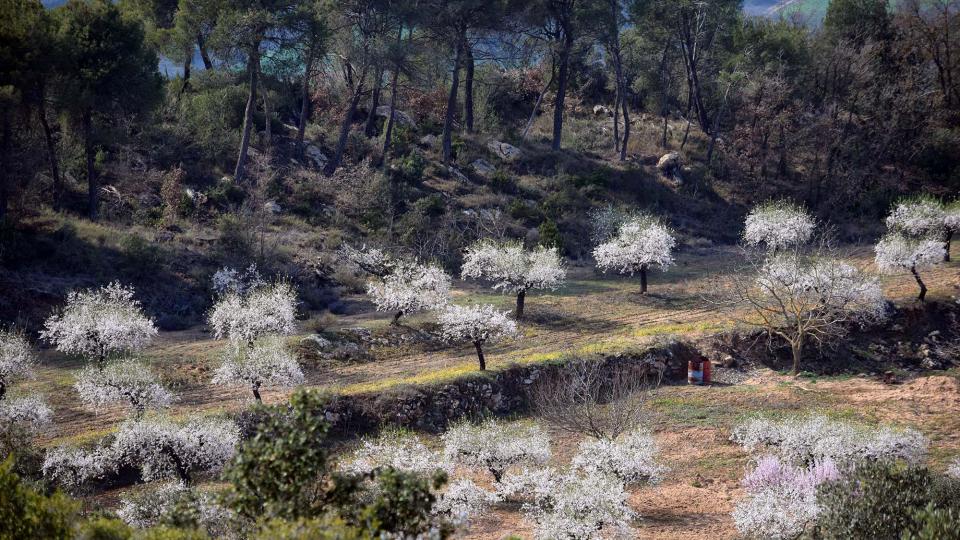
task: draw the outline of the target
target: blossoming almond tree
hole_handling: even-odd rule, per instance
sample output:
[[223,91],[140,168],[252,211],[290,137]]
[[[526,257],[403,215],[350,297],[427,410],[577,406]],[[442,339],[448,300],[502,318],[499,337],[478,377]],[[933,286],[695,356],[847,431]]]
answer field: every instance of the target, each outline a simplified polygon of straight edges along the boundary
[[262,402],[260,391],[263,386],[293,387],[304,383],[304,376],[296,357],[279,336],[270,336],[261,339],[248,346],[241,345],[228,347],[222,365],[215,370],[213,383],[226,385],[237,384],[248,385],[257,403]]
[[121,426],[110,449],[118,461],[140,469],[142,478],[146,481],[174,477],[184,484],[189,484],[197,473],[214,473],[220,471],[235,453],[239,442],[239,430],[233,422],[213,419],[193,419],[181,424],[165,418],[155,418],[136,422],[128,421]]
[[945,205],[944,210],[945,214],[944,221],[944,226],[946,231],[945,236],[945,249],[944,262],[950,262],[951,243],[953,237],[960,229],[960,200],[955,200]]
[[939,199],[926,195],[920,195],[900,202],[895,205],[886,219],[886,224],[890,232],[900,234],[915,241],[926,240],[941,240],[944,248],[942,261],[949,262],[950,246],[953,233],[960,224],[960,210],[957,206],[956,202],[948,206]]
[[763,246],[772,253],[788,247],[804,244],[810,240],[816,226],[815,220],[809,215],[803,207],[784,200],[778,200],[759,205],[752,209],[745,220],[744,243],[749,246]]
[[593,252],[598,267],[603,271],[613,270],[619,273],[632,275],[639,272],[641,280],[641,294],[647,293],[647,272],[650,266],[656,265],[665,270],[674,264],[672,252],[676,244],[672,231],[658,218],[644,213],[633,218],[621,225],[616,235],[610,240],[597,246]]
[[261,402],[260,389],[263,385],[293,386],[303,383],[303,374],[295,356],[287,348],[280,336],[292,333],[295,329],[295,314],[296,296],[292,286],[285,282],[277,282],[250,290],[243,294],[234,292],[224,295],[214,306],[209,316],[209,322],[217,338],[227,338],[230,342],[225,352],[222,365],[215,371],[214,382],[218,384],[248,384],[257,402]]
[[97,407],[125,401],[132,409],[135,419],[140,419],[147,409],[159,409],[168,407],[173,399],[173,395],[160,384],[147,366],[132,360],[117,360],[109,363],[101,370],[89,367],[82,370],[75,384],[75,388],[83,402],[92,407]]
[[118,281],[96,290],[70,292],[65,307],[59,312],[47,319],[41,336],[54,344],[59,351],[82,356],[95,361],[98,368],[102,369],[109,357],[136,352],[146,348],[157,334],[154,324],[144,313],[140,304],[134,297],[135,292],[132,287],[124,287]]
[[338,257],[346,263],[360,270],[376,277],[384,277],[389,274],[395,262],[391,256],[379,248],[363,246],[357,248],[349,244],[344,243],[337,252]]
[[8,398],[0,401],[0,455],[6,456],[13,452],[22,452],[51,422],[52,410],[41,398],[34,396]]
[[396,326],[403,315],[416,312],[437,310],[448,304],[451,284],[451,279],[440,267],[432,265],[424,265],[414,262],[403,261],[395,264],[387,275],[380,280],[370,281],[367,286],[367,293],[376,306],[378,311],[382,311],[395,313],[391,324]]
[[507,312],[497,311],[493,305],[477,305],[465,306],[449,305],[439,314],[438,321],[441,327],[441,334],[447,340],[453,342],[468,342],[473,344],[477,353],[480,370],[486,370],[486,364],[482,346],[487,343],[493,343],[519,336],[516,322],[510,319]]
[[875,246],[875,260],[880,272],[886,274],[893,274],[905,271],[909,271],[914,277],[919,287],[918,300],[923,301],[927,292],[927,288],[920,275],[920,271],[931,268],[944,260],[944,244],[939,239],[916,239],[894,232],[886,235]]
[[550,459],[550,440],[546,433],[535,424],[526,424],[518,422],[505,423],[494,420],[488,420],[481,424],[461,423],[448,430],[442,437],[444,445],[444,457],[449,461],[487,470],[493,475],[495,481],[500,482],[508,468],[517,465],[545,465]]
[[525,296],[530,289],[541,289],[554,290],[562,284],[566,276],[560,256],[556,248],[538,247],[531,251],[524,250],[521,242],[497,242],[486,240],[477,243],[467,249],[461,271],[462,279],[482,279],[492,282],[493,289],[516,295],[516,306],[515,317],[519,320],[523,316]]
[[0,401],[4,398],[7,390],[12,383],[20,379],[33,377],[33,368],[37,362],[29,342],[22,333],[6,330],[0,330]]

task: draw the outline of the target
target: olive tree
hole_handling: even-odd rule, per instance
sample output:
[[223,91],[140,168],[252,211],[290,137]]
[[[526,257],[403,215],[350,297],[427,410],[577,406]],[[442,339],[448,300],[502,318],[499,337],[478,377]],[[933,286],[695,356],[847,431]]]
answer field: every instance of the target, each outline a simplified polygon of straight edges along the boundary
[[507,242],[501,243],[487,240],[479,242],[467,249],[461,271],[461,278],[485,279],[491,282],[494,289],[516,295],[516,308],[515,315],[518,320],[523,317],[525,294],[532,289],[543,289],[554,290],[564,283],[566,273],[557,249],[542,246],[530,251],[524,250],[521,242]]
[[439,321],[442,336],[447,340],[453,342],[468,342],[473,344],[477,353],[480,370],[486,370],[486,364],[482,346],[487,343],[493,343],[518,336],[517,324],[507,316],[507,312],[499,312],[493,305],[467,306],[448,305],[446,309],[439,314]]
[[674,264],[672,252],[676,244],[672,230],[658,218],[648,214],[638,214],[619,226],[618,230],[609,240],[598,245],[593,252],[598,267],[603,271],[613,270],[619,273],[632,275],[639,272],[641,280],[641,294],[647,293],[647,271],[653,264],[665,270]]

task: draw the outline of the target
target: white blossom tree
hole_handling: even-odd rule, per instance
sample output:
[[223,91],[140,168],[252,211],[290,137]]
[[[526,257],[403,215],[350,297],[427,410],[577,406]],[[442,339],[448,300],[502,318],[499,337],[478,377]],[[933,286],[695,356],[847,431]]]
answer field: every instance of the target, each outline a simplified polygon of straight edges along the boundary
[[239,430],[233,422],[214,419],[194,419],[180,424],[166,418],[152,418],[137,422],[129,421],[122,424],[110,448],[117,461],[138,468],[144,481],[151,481],[164,478],[175,478],[184,484],[189,485],[197,473],[217,473],[235,454],[239,441]]
[[741,323],[761,328],[770,338],[778,337],[791,347],[792,373],[797,374],[807,343],[821,344],[844,335],[852,324],[864,324],[885,318],[887,306],[878,279],[843,261],[838,251],[828,240],[822,239],[805,246],[796,245],[772,255],[765,255],[755,258],[750,253],[746,253],[743,266],[716,280],[712,288],[714,293],[724,296],[719,305],[731,308],[730,316]]
[[183,512],[188,512],[190,517],[195,520],[197,525],[212,538],[234,538],[232,526],[235,516],[230,509],[223,505],[220,497],[216,494],[185,485],[177,481],[172,481],[149,486],[134,493],[127,493],[121,498],[120,505],[116,512],[118,517],[132,528],[148,529],[170,521],[183,518]]
[[117,464],[114,453],[110,447],[99,447],[89,450],[83,448],[67,446],[60,446],[47,451],[42,466],[43,477],[71,492],[77,492],[88,482],[102,478],[111,471],[116,470]]
[[224,267],[213,274],[211,281],[211,285],[215,296],[219,298],[226,294],[233,293],[243,295],[252,290],[262,286],[266,285],[266,281],[262,278],[254,262],[245,270],[241,271],[228,267]]
[[113,356],[132,353],[146,348],[157,334],[157,330],[151,320],[145,315],[139,302],[134,298],[135,292],[132,287],[124,287],[118,281],[96,290],[70,292],[64,309],[47,319],[41,336],[54,344],[59,351],[82,356],[95,361],[98,368],[103,368],[107,359]]
[[386,276],[380,279],[368,282],[367,293],[379,311],[395,313],[391,325],[397,325],[404,314],[438,310],[449,303],[451,282],[450,276],[439,267],[434,265],[422,265],[416,262],[405,261],[394,264]]
[[518,465],[544,465],[549,461],[551,454],[549,437],[538,425],[518,422],[506,423],[495,420],[488,420],[480,424],[461,423],[451,428],[441,437],[444,444],[444,457],[449,461],[489,471],[497,482],[501,481],[505,472],[511,467]]
[[497,242],[486,240],[477,243],[466,250],[461,272],[462,279],[483,279],[491,282],[493,288],[516,296],[516,306],[515,317],[519,320],[523,316],[525,296],[528,291],[534,289],[556,290],[563,283],[566,273],[557,249],[540,246],[531,251],[525,250],[520,242]]
[[281,281],[248,290],[244,293],[228,292],[214,306],[209,316],[209,323],[216,337],[228,339],[229,344],[224,353],[223,362],[215,372],[213,382],[217,384],[248,384],[257,402],[262,401],[259,391],[263,385],[295,386],[303,382],[303,374],[295,356],[286,346],[280,336],[291,334],[295,329],[296,294],[291,284]]
[[481,371],[487,369],[483,350],[483,345],[517,337],[519,333],[516,322],[510,319],[507,312],[501,312],[491,305],[475,305],[467,306],[449,305],[438,316],[442,337],[451,342],[465,342],[472,343],[476,350]]
[[20,452],[27,448],[33,439],[51,424],[52,410],[41,398],[34,396],[18,397],[0,400],[0,455],[5,456],[12,452]]
[[242,344],[232,344],[226,349],[222,364],[215,370],[213,380],[214,384],[235,385],[248,385],[257,403],[262,402],[260,389],[265,386],[293,387],[304,383],[304,375],[295,354],[288,348],[280,336],[269,336],[260,339],[249,346]]
[[638,429],[614,439],[600,439],[588,440],[580,443],[577,455],[572,460],[573,467],[592,475],[610,475],[628,484],[644,483],[655,484],[660,482],[664,474],[668,469],[656,461],[658,451],[656,443],[652,435],[642,430]]
[[785,200],[778,200],[761,204],[753,208],[746,218],[743,240],[747,246],[764,246],[767,250],[774,252],[789,247],[805,244],[810,240],[816,227],[816,222],[803,207]]
[[886,219],[886,224],[890,232],[897,233],[916,241],[927,240],[941,240],[944,248],[942,260],[947,263],[950,259],[950,246],[953,234],[960,225],[960,209],[955,202],[946,206],[940,199],[927,195],[920,195],[900,202],[895,205]]
[[173,395],[157,381],[155,376],[146,365],[132,360],[121,359],[109,362],[102,370],[90,367],[84,368],[78,376],[75,387],[82,401],[93,408],[121,402],[126,403],[131,409],[135,419],[140,419],[148,409],[160,409],[168,407],[173,399]]
[[886,274],[893,274],[909,271],[915,279],[919,287],[918,299],[923,302],[927,292],[927,288],[920,275],[920,271],[931,268],[944,260],[944,245],[941,240],[932,238],[912,238],[900,233],[894,232],[886,235],[875,246],[875,260],[880,272]]
[[395,261],[388,253],[381,249],[364,245],[358,248],[346,243],[344,243],[338,250],[337,255],[343,262],[376,277],[384,277],[390,273]]
[[266,335],[287,335],[295,332],[296,293],[289,282],[280,281],[275,283],[258,287],[244,293],[230,292],[224,295],[214,306],[209,315],[208,321],[217,339],[228,338],[231,342],[252,345],[258,339]]
[[10,385],[18,380],[32,377],[34,368],[37,361],[29,342],[22,333],[8,330],[0,330],[0,401],[3,400]]
[[673,233],[659,218],[646,214],[640,214],[623,223],[616,234],[610,240],[599,245],[594,249],[593,254],[599,268],[603,271],[613,270],[619,273],[632,275],[639,272],[641,280],[641,294],[647,293],[647,271],[653,265],[665,270],[674,264],[672,253],[676,243]]
[[426,446],[417,436],[391,432],[382,435],[375,439],[364,439],[348,460],[340,464],[340,469],[350,474],[366,475],[380,468],[391,468],[398,471],[430,477],[439,470],[449,474],[453,472],[453,467],[442,455]]

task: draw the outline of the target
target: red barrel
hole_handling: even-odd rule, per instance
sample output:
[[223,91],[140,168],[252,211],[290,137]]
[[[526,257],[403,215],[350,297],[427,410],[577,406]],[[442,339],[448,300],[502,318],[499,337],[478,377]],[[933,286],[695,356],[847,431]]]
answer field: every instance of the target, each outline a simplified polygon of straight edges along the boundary
[[688,384],[694,384],[699,385],[710,384],[712,377],[712,367],[709,360],[699,361],[688,361]]

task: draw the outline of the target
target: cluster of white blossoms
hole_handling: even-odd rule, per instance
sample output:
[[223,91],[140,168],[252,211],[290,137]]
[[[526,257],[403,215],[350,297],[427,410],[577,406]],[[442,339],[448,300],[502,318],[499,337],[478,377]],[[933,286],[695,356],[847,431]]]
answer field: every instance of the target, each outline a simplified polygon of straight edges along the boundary
[[19,397],[0,400],[0,455],[5,455],[9,452],[21,450],[28,446],[29,442],[51,424],[52,410],[42,399],[34,396]]
[[462,478],[451,482],[439,496],[432,510],[434,514],[446,517],[453,524],[458,527],[465,526],[472,517],[480,514],[488,509],[492,505],[500,501],[499,495],[495,492],[488,491],[480,487],[472,480],[468,478]]
[[111,449],[117,461],[138,468],[144,481],[150,481],[165,478],[175,478],[188,484],[195,473],[216,473],[235,455],[240,437],[239,429],[233,422],[213,419],[194,419],[181,424],[165,418],[155,418],[136,422],[125,422],[120,428],[113,442]]
[[510,466],[545,464],[551,456],[549,436],[535,424],[513,423],[505,423],[495,420],[488,420],[480,424],[461,423],[448,430],[442,437],[444,445],[444,456],[446,460],[489,471],[498,482]]
[[776,251],[787,247],[805,244],[809,241],[816,227],[816,222],[802,207],[785,200],[780,200],[759,205],[753,208],[746,218],[743,240],[746,245],[753,246],[764,245],[769,251]]
[[157,333],[154,324],[144,313],[139,302],[134,297],[134,289],[115,282],[97,290],[71,292],[68,296],[66,306],[59,312],[48,318],[40,335],[55,345],[58,350],[65,353],[80,355],[102,364],[109,356],[127,354],[142,350],[150,344]]
[[879,281],[876,277],[868,275],[849,264],[838,260],[823,260],[809,261],[791,256],[773,255],[764,262],[757,277],[757,284],[764,293],[780,299],[789,299],[797,306],[804,306],[809,310],[832,310],[845,312],[853,318],[870,319],[883,319],[888,308]]
[[200,527],[211,537],[215,538],[228,536],[230,523],[234,518],[233,513],[221,504],[213,494],[198,491],[178,482],[166,482],[156,486],[152,486],[138,493],[130,494],[123,497],[116,512],[118,517],[131,527],[145,529],[160,525],[162,520],[176,520],[178,512],[188,511]]
[[486,368],[483,356],[482,349],[483,344],[498,342],[504,340],[518,337],[520,333],[516,322],[509,318],[509,312],[501,312],[491,305],[478,305],[462,306],[450,304],[438,314],[438,322],[441,328],[441,335],[446,341],[472,343],[476,347],[482,370]]
[[370,281],[367,286],[367,293],[379,311],[397,313],[397,319],[404,314],[441,309],[449,303],[451,283],[451,277],[439,267],[434,265],[422,265],[416,262],[403,261],[395,264],[387,275],[378,280]]
[[885,235],[875,246],[876,260],[879,271],[889,274],[927,269],[942,262],[945,254],[944,244],[941,240],[926,238],[914,238],[896,232]]
[[430,449],[415,435],[389,433],[374,439],[366,439],[362,441],[360,447],[356,449],[349,460],[341,464],[340,469],[348,473],[365,475],[379,468],[392,468],[399,471],[428,476],[438,471],[443,471],[449,474],[453,472],[453,467],[437,452]]
[[733,518],[740,533],[749,537],[779,539],[797,538],[816,519],[821,510],[817,500],[817,488],[825,482],[837,481],[865,461],[901,461],[911,464],[919,464],[926,457],[927,441],[922,434],[912,429],[899,430],[884,426],[877,428],[845,421],[831,420],[822,416],[810,416],[777,421],[760,418],[749,420],[735,429],[731,438],[757,457],[756,467],[744,477],[743,482],[748,496],[738,503],[733,513]]
[[4,330],[0,330],[0,400],[4,397],[7,390],[12,383],[20,379],[32,377],[34,368],[37,362],[36,358],[28,341],[22,333]]
[[627,493],[623,482],[612,475],[583,474],[574,470],[561,471],[548,466],[535,469],[526,468],[509,474],[498,485],[498,492],[503,499],[522,501],[522,510],[528,519],[535,524],[535,537],[544,540],[560,538],[581,539],[632,537],[630,523],[635,515],[627,503]]
[[251,343],[265,335],[274,334],[285,335],[293,333],[295,329],[296,295],[291,283],[281,281],[275,283],[258,287],[243,294],[229,293],[222,297],[214,306],[209,315],[209,323],[217,339],[226,338],[235,343]]
[[227,385],[239,384],[249,386],[258,396],[260,388],[264,386],[293,387],[303,384],[305,377],[296,356],[286,345],[282,337],[276,336],[268,336],[257,341],[250,347],[232,347],[228,349],[221,364],[214,372],[213,383]]
[[635,431],[622,435],[616,440],[605,439],[589,440],[580,443],[578,452],[572,461],[573,467],[592,475],[605,475],[612,476],[627,484],[643,483],[658,484],[669,469],[657,462],[656,457],[658,450],[653,436],[642,430]]
[[71,491],[76,491],[80,489],[89,481],[102,478],[110,472],[116,470],[117,466],[116,458],[110,447],[99,447],[91,450],[75,447],[60,446],[47,451],[42,466],[43,476],[55,484]]
[[131,408],[136,418],[140,418],[147,409],[159,409],[168,407],[175,397],[159,383],[147,365],[131,360],[123,359],[109,362],[102,370],[91,366],[84,368],[78,376],[74,386],[83,402],[94,408],[124,402]]
[[[948,213],[941,201],[930,197],[921,197],[909,200],[897,204],[886,219],[886,226],[892,231],[900,232],[911,237],[940,237],[947,227]],[[950,224],[955,221],[954,212],[951,212]]]
[[619,273],[631,275],[643,271],[654,264],[665,270],[674,264],[672,253],[676,243],[673,233],[661,220],[649,215],[639,215],[621,225],[616,235],[608,241],[597,246],[593,252],[598,267],[603,271],[613,270]]
[[227,294],[236,294],[243,295],[252,290],[260,287],[266,284],[259,272],[255,263],[252,263],[246,270],[240,271],[229,267],[225,267],[215,272],[212,278],[212,289],[216,297],[221,297]]
[[566,273],[557,249],[540,246],[530,251],[525,250],[520,242],[497,242],[486,240],[477,243],[466,250],[461,271],[462,279],[483,279],[491,282],[494,289],[513,294],[518,294],[533,289],[555,290],[563,283]]
[[777,421],[764,418],[754,418],[740,425],[734,429],[731,439],[750,452],[762,451],[775,454],[792,463],[804,464],[830,459],[844,471],[864,460],[900,460],[912,464],[919,464],[925,459],[928,445],[927,439],[919,432],[913,429],[901,429],[888,426],[874,427],[847,421],[832,420],[820,414]]
[[395,262],[391,256],[382,250],[378,248],[363,246],[356,248],[349,244],[344,243],[339,249],[337,254],[340,259],[360,270],[378,277],[384,277],[389,273]]

